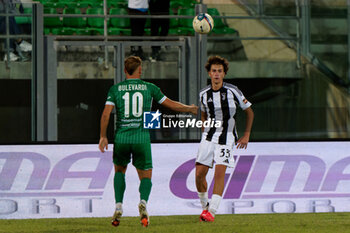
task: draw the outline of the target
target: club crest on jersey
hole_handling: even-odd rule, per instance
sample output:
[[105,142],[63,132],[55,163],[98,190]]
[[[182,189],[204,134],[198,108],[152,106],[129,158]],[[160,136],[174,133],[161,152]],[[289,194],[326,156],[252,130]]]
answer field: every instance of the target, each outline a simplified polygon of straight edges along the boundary
[[143,121],[143,127],[146,129],[159,129],[161,127],[161,123],[160,118],[161,114],[158,109],[156,112],[144,112]]
[[221,93],[222,100],[225,100],[226,98],[226,93]]

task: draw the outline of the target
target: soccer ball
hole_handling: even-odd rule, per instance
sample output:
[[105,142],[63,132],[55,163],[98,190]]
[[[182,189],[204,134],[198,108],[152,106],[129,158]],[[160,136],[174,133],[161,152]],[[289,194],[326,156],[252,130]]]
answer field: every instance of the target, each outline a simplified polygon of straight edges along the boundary
[[206,34],[210,32],[214,27],[214,22],[212,18],[209,14],[205,13],[199,13],[193,20],[193,27],[196,32],[202,34]]

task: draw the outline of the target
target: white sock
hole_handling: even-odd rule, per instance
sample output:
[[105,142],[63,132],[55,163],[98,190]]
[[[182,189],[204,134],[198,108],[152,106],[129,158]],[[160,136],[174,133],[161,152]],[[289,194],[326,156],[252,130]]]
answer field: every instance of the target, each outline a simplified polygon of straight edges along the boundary
[[143,200],[140,200],[140,203],[142,203],[146,206],[147,205],[147,201]]
[[213,215],[214,216],[219,207],[220,203],[222,199],[222,196],[215,194],[214,195],[213,193],[212,198],[209,205],[209,213],[210,211]]
[[117,203],[116,204],[116,210],[121,210],[122,212],[122,204],[123,203],[119,202]]
[[202,207],[203,210],[207,208],[208,200],[208,193],[206,192],[198,192],[198,196],[200,200]]

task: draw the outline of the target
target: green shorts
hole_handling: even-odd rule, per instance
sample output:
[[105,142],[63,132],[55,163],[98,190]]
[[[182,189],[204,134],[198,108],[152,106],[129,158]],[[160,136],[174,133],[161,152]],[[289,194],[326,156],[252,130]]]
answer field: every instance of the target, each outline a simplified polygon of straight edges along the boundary
[[152,162],[151,147],[150,143],[143,143],[139,144],[114,144],[113,155],[113,160],[114,164],[122,166],[125,166],[129,164],[132,157],[132,163],[137,169],[144,170],[152,169]]

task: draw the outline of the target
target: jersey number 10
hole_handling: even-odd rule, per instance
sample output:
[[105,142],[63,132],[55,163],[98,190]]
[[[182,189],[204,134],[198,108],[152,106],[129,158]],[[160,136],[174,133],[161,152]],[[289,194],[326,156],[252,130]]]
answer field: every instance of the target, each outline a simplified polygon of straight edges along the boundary
[[[143,95],[139,92],[135,92],[132,96],[131,102],[132,108],[132,115],[135,117],[139,117],[142,115],[143,103]],[[124,99],[124,115],[126,118],[130,117],[130,94],[131,93],[127,92],[121,97]]]

